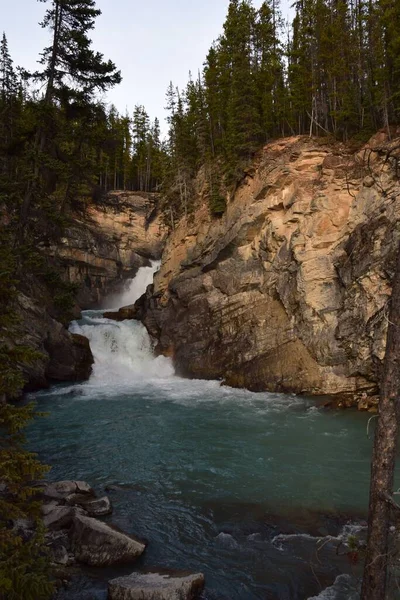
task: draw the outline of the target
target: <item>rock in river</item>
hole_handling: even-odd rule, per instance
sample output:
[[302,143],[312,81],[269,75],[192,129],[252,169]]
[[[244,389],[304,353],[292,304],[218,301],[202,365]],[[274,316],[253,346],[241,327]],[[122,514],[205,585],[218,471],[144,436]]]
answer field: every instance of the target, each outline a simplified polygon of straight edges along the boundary
[[126,563],[133,562],[145,551],[145,544],[137,539],[93,518],[77,515],[73,520],[72,526],[70,532],[71,543],[73,552],[77,560],[91,566],[105,566],[120,563]]
[[131,575],[114,579],[109,582],[109,600],[191,600],[197,597],[204,586],[204,577],[202,573],[192,574],[174,571],[166,573],[132,573]]
[[107,515],[112,513],[112,507],[111,502],[107,496],[99,498],[94,498],[94,499],[83,494],[72,494],[66,498],[66,503],[71,506],[79,506],[83,508],[89,516],[94,517],[98,517]]

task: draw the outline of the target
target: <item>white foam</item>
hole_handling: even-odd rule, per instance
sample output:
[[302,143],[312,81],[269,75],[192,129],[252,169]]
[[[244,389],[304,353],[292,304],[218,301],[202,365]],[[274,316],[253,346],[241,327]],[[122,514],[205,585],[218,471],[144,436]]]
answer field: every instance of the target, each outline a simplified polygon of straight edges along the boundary
[[160,269],[160,261],[151,261],[151,266],[147,267],[141,267],[138,271],[137,275],[132,279],[128,281],[123,292],[117,295],[112,295],[106,302],[107,306],[107,310],[116,310],[124,306],[127,306],[135,303],[145,292],[147,288],[153,281],[154,274]]
[[355,579],[351,576],[346,574],[342,574],[337,577],[333,585],[327,588],[317,595],[318,596],[309,597],[308,600],[359,600],[359,593],[356,587]]
[[233,536],[227,533],[223,532],[221,532],[215,538],[218,543],[219,544],[225,548],[230,549],[237,549],[239,546],[235,539],[234,540]]
[[[171,360],[162,356],[154,357],[151,341],[146,329],[141,323],[131,320],[118,322],[103,318],[103,312],[90,310],[83,313],[83,320],[79,322],[73,322],[70,327],[71,332],[85,335],[89,340],[95,361],[92,375],[88,383],[82,387],[86,396],[97,392],[109,395],[124,388],[131,389],[135,384],[173,377],[174,371]],[[158,270],[160,263],[154,261],[150,267],[142,267],[138,272],[136,277],[130,283],[127,290],[114,300],[109,308],[118,308],[125,305],[134,303],[145,291],[147,287],[152,281],[154,273]]]

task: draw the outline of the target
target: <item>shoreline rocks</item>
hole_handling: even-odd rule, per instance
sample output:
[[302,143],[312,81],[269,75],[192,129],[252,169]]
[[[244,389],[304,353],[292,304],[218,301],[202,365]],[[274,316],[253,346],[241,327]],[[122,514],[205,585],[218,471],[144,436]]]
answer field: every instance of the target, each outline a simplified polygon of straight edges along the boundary
[[109,582],[109,600],[192,600],[201,592],[204,587],[204,575],[200,573],[192,574],[185,572],[172,571],[168,572],[161,571],[159,572],[147,572],[145,573],[135,572],[127,576],[114,579]]
[[[146,542],[122,531],[114,525],[103,522],[96,517],[111,513],[112,509],[111,502],[107,496],[98,498],[92,487],[84,481],[65,480],[47,484],[39,494],[43,502],[42,507],[43,522],[47,529],[45,536],[53,567],[63,573],[63,579],[73,576],[74,571],[79,565],[98,568],[136,563],[146,549]],[[194,600],[204,587],[204,575],[200,573],[196,574],[180,571],[154,569],[150,572],[135,572],[127,576],[114,578],[109,583],[109,600]],[[23,534],[29,538],[33,525],[16,521],[15,526],[23,530]]]
[[78,561],[91,566],[101,567],[124,563],[128,563],[135,562],[145,550],[146,545],[134,537],[124,533],[115,527],[106,524],[91,517],[80,515],[76,515],[72,521],[72,526],[70,530],[70,540],[73,553],[75,557]]
[[43,502],[42,507],[43,522],[48,531],[47,536],[54,563],[63,565],[78,562],[92,566],[103,566],[117,564],[123,562],[133,562],[144,552],[145,544],[133,537],[124,533],[117,528],[96,519],[112,513],[112,505],[110,500],[106,495],[98,498],[92,487],[87,483],[83,481],[66,480],[47,484],[40,494]]

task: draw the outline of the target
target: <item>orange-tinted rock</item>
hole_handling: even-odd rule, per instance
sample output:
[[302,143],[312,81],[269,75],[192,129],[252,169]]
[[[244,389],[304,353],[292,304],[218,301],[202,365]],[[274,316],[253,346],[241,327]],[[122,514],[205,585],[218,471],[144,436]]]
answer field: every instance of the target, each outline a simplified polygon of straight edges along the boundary
[[[384,154],[374,153],[369,166],[361,161],[366,152],[353,153],[342,144],[330,145],[304,137],[292,137],[266,145],[250,177],[246,176],[228,203],[225,214],[218,220],[210,217],[204,192],[199,181],[196,212],[191,220],[182,219],[169,239],[163,255],[162,266],[140,309],[142,319],[153,336],[158,339],[158,350],[172,353],[178,372],[192,377],[219,378],[229,384],[256,390],[274,390],[313,394],[348,394],[352,399],[341,404],[356,405],[355,394],[361,390],[375,390],[384,353],[386,332],[385,307],[391,292],[390,280],[399,241],[400,187]],[[365,179],[369,174],[377,183],[365,186]],[[379,135],[373,143],[387,143],[387,139]]]

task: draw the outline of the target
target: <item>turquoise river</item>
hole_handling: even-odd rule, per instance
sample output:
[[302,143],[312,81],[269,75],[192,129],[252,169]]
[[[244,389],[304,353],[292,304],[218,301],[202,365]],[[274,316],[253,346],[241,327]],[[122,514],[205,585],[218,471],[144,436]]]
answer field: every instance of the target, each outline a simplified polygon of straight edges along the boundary
[[[37,420],[29,432],[29,444],[51,468],[50,480],[75,479],[88,481],[99,493],[107,491],[115,510],[110,520],[124,530],[148,541],[147,551],[135,567],[83,572],[59,597],[65,600],[105,600],[106,580],[115,574],[149,567],[176,568],[206,573],[205,600],[302,600],[308,598],[331,600],[355,600],[360,567],[348,562],[345,543],[349,535],[364,537],[372,441],[367,434],[368,413],[327,410],[311,398],[269,393],[256,394],[221,386],[219,382],[183,380],[175,375],[169,359],[152,356],[150,340],[143,326],[136,321],[114,322],[103,318],[101,311],[85,311],[82,320],[71,324],[71,330],[89,337],[96,364],[89,382],[54,387],[33,396],[48,416]],[[130,303],[140,296],[153,276],[155,265],[140,270],[123,297],[109,300],[112,307]]]

